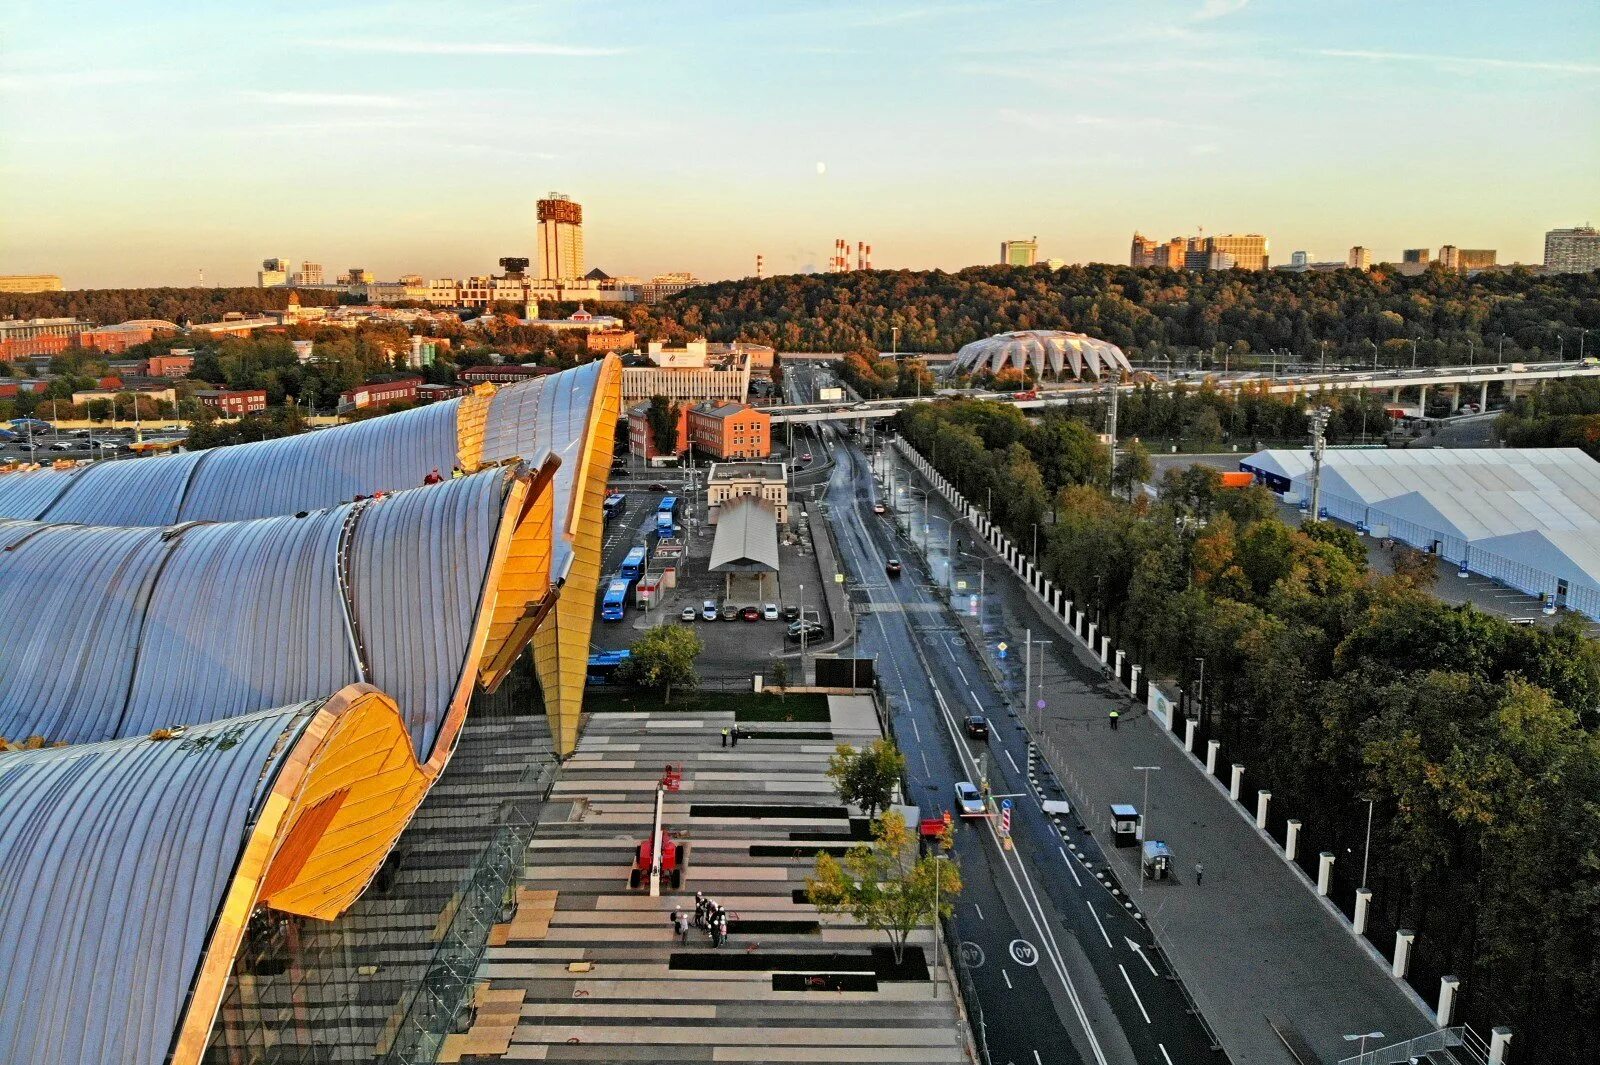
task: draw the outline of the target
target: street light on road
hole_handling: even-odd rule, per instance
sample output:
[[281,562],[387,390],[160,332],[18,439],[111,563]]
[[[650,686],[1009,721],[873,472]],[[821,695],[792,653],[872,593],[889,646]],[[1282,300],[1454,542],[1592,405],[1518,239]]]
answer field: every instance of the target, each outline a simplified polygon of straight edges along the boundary
[[[980,562],[980,589],[979,593],[980,609],[985,600],[986,570],[987,557],[965,552],[956,552],[962,556],[971,558]],[[980,629],[982,618],[980,612]]]
[[[1150,838],[1148,827],[1151,820],[1148,795],[1149,772],[1158,771],[1163,767],[1157,766],[1134,766],[1134,770],[1142,773],[1144,778],[1143,797],[1140,812],[1140,839],[1142,843]],[[1146,877],[1144,872],[1143,851],[1141,846],[1140,863],[1140,890],[1142,894]]]

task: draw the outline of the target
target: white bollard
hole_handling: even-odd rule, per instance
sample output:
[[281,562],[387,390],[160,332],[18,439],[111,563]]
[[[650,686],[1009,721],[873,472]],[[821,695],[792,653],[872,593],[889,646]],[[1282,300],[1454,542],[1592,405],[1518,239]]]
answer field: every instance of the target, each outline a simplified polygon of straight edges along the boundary
[[[1136,695],[1138,689],[1141,670],[1140,666],[1136,664],[1130,667],[1130,678],[1129,687]],[[1170,720],[1167,720],[1167,726],[1170,730]]]
[[1488,1061],[1489,1065],[1504,1065],[1507,1050],[1512,1038],[1512,1031],[1509,1027],[1498,1026],[1492,1029],[1489,1056]]
[[1452,1018],[1455,997],[1460,985],[1460,978],[1453,975],[1446,975],[1441,978],[1436,1017],[1436,1025],[1440,1028],[1449,1027]]
[[1267,824],[1268,809],[1272,793],[1268,790],[1258,790],[1258,798],[1255,822],[1258,829],[1265,829]]
[[1230,799],[1236,802],[1240,800],[1242,780],[1246,766],[1239,763],[1233,763],[1231,767],[1231,778],[1229,792]]
[[1331,877],[1335,856],[1332,852],[1324,851],[1319,854],[1319,869],[1317,885],[1317,895],[1324,897],[1329,895],[1331,888]]
[[1096,646],[1097,628],[1097,623],[1090,621],[1087,626],[1087,641],[1092,649]]
[[1186,718],[1185,723],[1185,732],[1184,745],[1186,752],[1192,754],[1194,750],[1195,735],[1198,719],[1196,718]]
[[1395,978],[1400,979],[1406,976],[1408,969],[1410,947],[1414,939],[1414,931],[1407,929],[1400,929],[1396,931],[1394,955],[1392,967],[1392,974]]
[[1298,835],[1303,823],[1297,819],[1289,819],[1286,825],[1285,858],[1293,863],[1297,856]]
[[1216,740],[1208,740],[1206,760],[1206,771],[1208,776],[1214,776],[1216,771],[1216,765],[1218,753],[1220,746],[1220,741]]
[[1100,642],[1099,657],[1103,665],[1108,662],[1110,647],[1108,635],[1103,635]]
[[1114,675],[1120,677],[1122,673],[1123,664],[1125,656],[1125,650],[1119,649],[1115,651],[1114,662]]
[[1369,888],[1358,888],[1356,892],[1356,899],[1353,923],[1353,928],[1356,935],[1360,936],[1365,934],[1367,923],[1369,907],[1373,894]]

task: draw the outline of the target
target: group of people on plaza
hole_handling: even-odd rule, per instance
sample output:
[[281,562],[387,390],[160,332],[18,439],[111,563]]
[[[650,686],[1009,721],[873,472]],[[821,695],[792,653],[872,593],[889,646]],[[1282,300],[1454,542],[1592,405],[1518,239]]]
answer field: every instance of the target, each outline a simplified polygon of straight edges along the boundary
[[680,944],[686,944],[690,927],[701,930],[710,938],[714,947],[721,947],[728,937],[728,913],[715,900],[709,899],[701,892],[697,892],[695,898],[695,909],[691,916],[675,909],[670,917]]

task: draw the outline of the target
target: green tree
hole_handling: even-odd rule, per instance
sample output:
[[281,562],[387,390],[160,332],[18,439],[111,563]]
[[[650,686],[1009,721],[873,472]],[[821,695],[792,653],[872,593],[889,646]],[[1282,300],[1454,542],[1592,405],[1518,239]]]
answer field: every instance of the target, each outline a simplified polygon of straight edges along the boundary
[[916,839],[903,818],[891,810],[875,823],[873,845],[852,848],[841,861],[826,853],[819,854],[807,885],[807,898],[822,914],[848,914],[865,927],[887,934],[896,963],[902,961],[906,942],[917,928],[937,917],[949,916],[952,902],[962,889],[959,867],[953,860],[937,854],[919,858]]
[[1139,440],[1132,440],[1121,446],[1112,482],[1114,491],[1120,491],[1128,500],[1133,500],[1136,487],[1151,478],[1154,469],[1149,452]]
[[679,406],[665,396],[655,395],[650,398],[647,416],[654,449],[659,455],[675,455],[678,451]]
[[692,629],[675,625],[661,625],[649,629],[631,648],[631,655],[617,672],[621,682],[662,692],[663,702],[670,704],[673,688],[691,688],[699,684],[694,662],[703,649],[702,641]]
[[859,750],[847,744],[839,744],[830,759],[827,775],[833,780],[842,802],[857,804],[869,818],[879,810],[887,808],[905,772],[905,757],[890,740],[880,739]]

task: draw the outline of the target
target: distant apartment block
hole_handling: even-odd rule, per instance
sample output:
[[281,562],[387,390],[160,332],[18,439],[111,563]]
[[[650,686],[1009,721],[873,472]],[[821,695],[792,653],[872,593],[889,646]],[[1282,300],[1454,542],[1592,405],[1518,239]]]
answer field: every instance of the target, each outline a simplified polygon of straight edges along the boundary
[[193,393],[194,398],[204,405],[214,409],[225,416],[236,417],[265,410],[267,406],[267,393],[261,389],[249,389],[245,390],[200,390]]
[[1348,253],[1347,266],[1352,269],[1365,271],[1371,268],[1372,261],[1370,250],[1362,246],[1353,246]]
[[41,274],[39,275],[0,275],[0,293],[13,294],[22,294],[63,291],[64,287],[60,276],[51,274]]
[[712,358],[709,353],[707,340],[688,341],[681,349],[668,347],[659,342],[651,342],[646,356],[623,357],[622,398],[625,405],[647,400],[656,395],[690,403],[725,401],[743,403],[748,397],[752,361],[748,354],[739,353]]
[[766,459],[771,452],[771,416],[759,409],[741,403],[701,403],[689,409],[688,424],[690,442],[696,450],[719,460],[742,459]]
[[257,274],[258,286],[262,288],[283,287],[289,283],[290,273],[290,266],[288,261],[282,258],[269,258],[262,261],[262,268]]
[[1000,261],[1002,265],[1027,267],[1036,265],[1038,258],[1038,246],[1037,237],[1027,239],[1003,241],[1000,246]]
[[1291,253],[1290,261],[1289,265],[1294,268],[1303,269],[1308,267],[1312,260],[1312,253],[1305,250],[1297,250]]
[[1257,234],[1201,236],[1185,238],[1174,238],[1162,244],[1136,232],[1133,237],[1130,254],[1130,265],[1137,267],[1183,268],[1193,270],[1233,269],[1264,270],[1269,267],[1268,238]]
[[306,286],[321,286],[325,283],[324,276],[324,270],[322,264],[302,260],[299,271],[294,275],[294,284]]
[[1432,261],[1431,249],[1425,248],[1404,249],[1402,256],[1402,263],[1418,263],[1426,265]]
[[1496,265],[1497,253],[1494,249],[1465,249],[1450,245],[1444,245],[1439,249],[1438,260],[1445,269],[1464,272],[1487,269]]
[[1558,273],[1587,272],[1600,269],[1600,231],[1590,226],[1549,230],[1545,236],[1544,264],[1548,272]]
[[582,278],[584,271],[583,221],[582,206],[563,193],[551,192],[548,197],[538,201],[536,206],[539,239],[538,264],[540,278],[565,280]]

